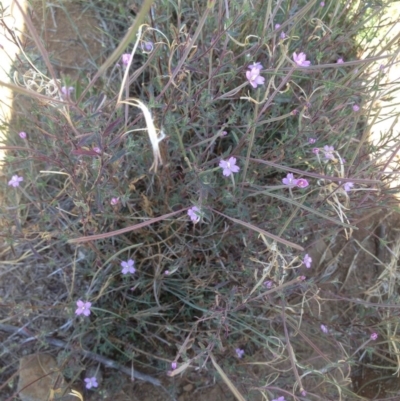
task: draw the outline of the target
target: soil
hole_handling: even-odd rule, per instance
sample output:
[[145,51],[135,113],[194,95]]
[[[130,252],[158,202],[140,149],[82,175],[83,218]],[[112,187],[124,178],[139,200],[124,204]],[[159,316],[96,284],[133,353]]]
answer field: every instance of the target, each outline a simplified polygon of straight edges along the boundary
[[[330,272],[331,277],[342,283],[340,293],[364,293],[370,291],[372,301],[374,298],[373,286],[377,278],[385,272],[379,261],[386,262],[391,256],[382,241],[382,235],[388,242],[388,246],[395,244],[398,239],[397,229],[399,221],[394,215],[388,216],[383,212],[369,211],[360,215],[358,226],[351,239],[347,240],[344,235],[339,235],[331,245],[320,239],[311,239],[310,248],[315,267]],[[83,7],[81,3],[71,2],[64,2],[65,11],[55,6],[46,11],[45,24],[42,23],[41,1],[35,3],[31,15],[36,27],[45,41],[45,45],[60,76],[68,76],[75,81],[82,72],[93,73],[93,66],[101,64],[103,48],[99,36],[98,21],[95,15]],[[172,378],[166,376],[159,378],[162,383],[161,387],[138,381],[132,382],[129,377],[121,375],[120,390],[116,392],[104,390],[94,392],[79,388],[87,401],[103,400],[108,401],[162,401],[166,400],[191,401],[232,401],[236,399],[225,384],[211,382],[210,375],[193,372]],[[382,377],[391,375],[361,367],[352,378],[354,387],[363,398],[370,399],[382,398],[398,390],[398,380]],[[340,304],[327,302],[321,313],[322,319],[333,314],[341,315]],[[16,294],[23,293],[24,288],[16,283],[12,294],[7,290],[0,293],[1,299],[17,299]],[[327,291],[337,292],[338,289],[321,281],[320,286]],[[248,393],[248,400],[262,400],[260,393]],[[43,298],[52,297],[51,288],[41,289]],[[110,380],[117,377],[105,369],[105,378]],[[74,22],[74,27],[70,22],[70,17]],[[309,276],[309,271],[303,271]]]

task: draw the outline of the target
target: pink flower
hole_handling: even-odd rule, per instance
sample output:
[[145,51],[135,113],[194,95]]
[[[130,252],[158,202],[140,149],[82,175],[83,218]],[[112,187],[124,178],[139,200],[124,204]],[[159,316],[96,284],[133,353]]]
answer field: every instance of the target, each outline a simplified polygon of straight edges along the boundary
[[220,133],[220,137],[221,135],[222,137],[227,135],[229,133],[226,131],[221,131]]
[[193,223],[195,224],[200,221],[200,210],[198,207],[194,206],[192,208],[188,209],[188,214]]
[[19,133],[19,137],[22,139],[26,139],[27,137],[27,136],[26,132],[23,132],[23,131]]
[[254,63],[248,66],[249,71],[250,70],[254,69],[258,69],[259,71],[263,69],[263,67],[260,62],[256,62],[258,63]]
[[329,160],[333,160],[334,158],[333,151],[334,153],[334,147],[332,146],[325,145],[324,148],[324,153],[325,159]]
[[240,168],[236,165],[236,158],[234,157],[230,157],[228,160],[228,161],[221,160],[219,164],[219,168],[220,166],[223,170],[223,175],[228,177],[234,173],[235,173],[239,172]]
[[273,282],[270,280],[268,280],[263,283],[263,284],[267,289],[271,289],[273,286]]
[[360,107],[356,104],[355,103],[352,107],[352,108],[354,112],[358,112],[360,109]]
[[282,26],[278,23],[276,24],[275,25],[275,30],[277,30]]
[[258,85],[260,85],[264,84],[265,80],[265,78],[259,75],[260,73],[260,69],[258,68],[253,68],[250,70],[246,71],[246,77],[253,88],[257,88]]
[[307,60],[306,59],[307,56],[302,52],[298,54],[295,52],[294,51],[293,56],[294,61],[298,66],[302,67],[306,67],[310,66],[311,62]]
[[85,387],[88,389],[91,389],[93,387],[98,387],[98,385],[96,377],[93,377],[89,378],[85,378],[84,380],[86,384],[85,383]]
[[320,2],[320,7],[324,7],[325,6],[325,2],[323,1]]
[[377,340],[378,336],[379,335],[375,332],[374,332],[370,335],[370,339],[374,341]]
[[102,152],[100,148],[98,147],[93,147],[93,151],[97,153],[97,154],[101,154]]
[[82,314],[87,317],[88,316],[91,314],[91,310],[90,309],[92,304],[90,303],[92,302],[85,302],[81,300],[78,300],[76,303],[77,307],[78,307],[75,312],[76,315],[80,315]]
[[125,67],[127,67],[130,61],[131,61],[131,56],[132,58],[131,54],[127,53],[125,54],[123,54],[121,58],[122,62]]
[[345,182],[344,186],[343,184],[343,189],[347,192],[349,192],[354,185],[354,183],[352,182]]
[[286,401],[284,397],[285,396],[281,396],[276,399],[272,400],[273,401]]
[[326,325],[321,324],[320,326],[321,330],[324,334],[327,334],[329,330],[328,329]]
[[306,276],[303,275],[298,278],[302,281],[306,280]]
[[142,42],[141,45],[142,51],[145,53],[151,53],[153,51],[154,47],[154,46],[153,42],[149,41],[147,42]]
[[111,198],[110,204],[113,206],[114,206],[118,205],[120,198],[118,197],[115,197]]
[[313,148],[312,151],[314,154],[318,154],[320,150],[319,148]]
[[306,267],[307,268],[309,269],[311,267],[312,259],[307,253],[304,257],[303,262],[303,263]]
[[337,64],[343,64],[344,62],[343,58],[339,58],[337,61]]
[[63,86],[61,89],[62,94],[66,97],[69,98],[71,94],[74,90],[74,87],[69,87]]
[[307,180],[305,179],[297,179],[296,187],[297,186],[299,188],[307,188],[305,187],[309,186],[309,184]]
[[17,175],[13,175],[11,179],[8,183],[8,185],[13,187],[15,188],[19,186],[20,182],[22,182],[24,180],[22,176],[20,177]]
[[133,274],[137,271],[136,270],[134,267],[134,261],[131,259],[129,259],[129,260],[121,262],[122,271],[120,272],[125,275],[129,273]]
[[316,141],[316,139],[314,138],[309,138],[308,141],[310,144],[314,144]]
[[285,185],[292,187],[296,186],[298,181],[297,179],[294,179],[294,177],[292,173],[288,173],[286,177],[282,179],[282,183]]
[[298,114],[298,111],[299,110],[295,109],[291,111],[291,113],[294,117],[295,116]]
[[243,349],[237,348],[236,347],[235,351],[238,358],[241,359],[243,357],[244,353],[245,353]]

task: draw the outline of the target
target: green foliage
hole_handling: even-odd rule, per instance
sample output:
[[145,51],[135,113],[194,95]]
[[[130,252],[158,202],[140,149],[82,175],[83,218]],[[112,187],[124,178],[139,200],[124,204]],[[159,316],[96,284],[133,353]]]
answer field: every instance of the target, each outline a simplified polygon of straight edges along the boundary
[[[381,181],[380,169],[367,160],[378,148],[366,146],[363,139],[368,123],[364,112],[354,113],[352,105],[368,105],[382,85],[380,79],[371,79],[366,70],[375,61],[372,57],[360,62],[355,58],[357,41],[364,19],[362,3],[347,15],[345,5],[333,2],[321,7],[318,1],[276,1],[259,1],[218,2],[207,14],[206,2],[196,2],[196,7],[164,0],[154,8],[141,33],[126,82],[123,64],[108,69],[105,77],[94,82],[81,77],[67,78],[59,85],[76,88],[69,99],[58,90],[48,102],[18,94],[23,101],[5,143],[8,149],[4,170],[7,181],[16,173],[25,179],[18,189],[4,185],[2,234],[10,250],[9,260],[32,267],[38,259],[45,272],[39,280],[47,288],[53,274],[62,289],[42,302],[48,310],[57,310],[58,319],[72,321],[65,335],[69,342],[122,363],[150,365],[148,355],[159,361],[159,369],[165,369],[165,361],[191,362],[191,367],[203,367],[210,352],[222,359],[225,372],[239,380],[247,374],[235,365],[235,348],[244,348],[249,368],[260,364],[258,374],[247,377],[247,387],[257,387],[271,398],[279,388],[299,396],[301,389],[323,397],[339,399],[343,391],[349,393],[346,368],[356,366],[355,349],[373,359],[375,343],[366,346],[371,331],[385,332],[379,325],[382,303],[369,302],[367,293],[339,295],[346,278],[333,277],[327,270],[305,269],[302,259],[319,237],[331,242],[352,232],[361,208],[367,209],[384,200],[365,194]],[[100,15],[109,27],[109,55],[132,21],[124,1],[106,1]],[[151,170],[154,155],[143,110],[118,101],[120,92],[123,100],[138,99],[149,106],[159,139],[163,130],[166,136],[159,144],[163,165]],[[261,62],[266,83],[254,90],[246,81],[246,71],[252,62]],[[234,155],[241,172],[224,178],[219,162]],[[307,188],[287,188],[281,181],[290,172],[311,182]],[[91,317],[73,316],[78,298],[92,302]],[[304,51],[312,65],[308,69],[295,67],[292,54]],[[340,314],[340,307],[353,309],[352,296],[366,301],[358,306],[357,317]],[[135,275],[122,275],[120,263],[129,259],[135,260]],[[186,211],[195,204],[203,214],[197,225],[190,221]],[[383,5],[364,14],[371,21],[379,17]],[[334,159],[325,159],[323,146],[335,146]],[[347,194],[341,184],[349,177],[356,186]],[[26,60],[14,66],[20,77],[26,69]],[[152,40],[153,52],[141,51],[143,42]],[[49,84],[44,65],[38,65],[45,86]],[[197,39],[192,43],[200,20],[207,16]],[[331,250],[340,254],[344,242],[338,240]],[[181,213],[150,223],[152,219],[177,211]],[[321,335],[320,324],[329,326],[329,335]],[[117,235],[111,233],[127,226],[133,230]],[[362,42],[368,38],[373,26],[362,32]],[[86,236],[95,238],[81,243],[70,242]],[[175,70],[190,47],[181,69],[175,75]],[[18,131],[28,132],[26,141],[18,137]],[[344,57],[346,64],[337,65],[337,58]],[[387,344],[376,353],[383,357]],[[68,366],[68,376],[75,374]]]

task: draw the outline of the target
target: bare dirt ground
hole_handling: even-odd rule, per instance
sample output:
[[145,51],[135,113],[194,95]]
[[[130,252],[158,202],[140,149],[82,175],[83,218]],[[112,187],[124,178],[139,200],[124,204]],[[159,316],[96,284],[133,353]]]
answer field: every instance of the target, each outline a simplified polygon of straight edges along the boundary
[[[399,220],[388,211],[369,210],[360,212],[358,228],[348,241],[343,234],[339,235],[330,243],[326,240],[313,238],[309,245],[316,269],[314,274],[318,275],[318,269],[323,269],[328,272],[331,282],[333,277],[341,285],[335,286],[321,281],[320,287],[327,291],[338,294],[370,293],[371,302],[377,299],[374,284],[378,277],[386,276],[389,284],[393,279],[385,267],[398,256],[392,250],[398,246],[399,240],[398,232]],[[60,76],[68,76],[74,81],[82,72],[91,73],[95,62],[99,63],[103,51],[97,30],[98,22],[95,16],[84,10],[80,4],[65,2],[67,13],[55,6],[47,12],[44,25],[42,17],[43,12],[38,1],[37,6],[30,12],[36,27],[45,39],[46,47],[50,54]],[[165,375],[157,377],[161,380],[163,387],[157,387],[151,384],[138,381],[132,382],[130,377],[106,368],[101,368],[105,381],[118,380],[120,390],[114,391],[105,387],[95,392],[85,390],[82,385],[72,386],[81,392],[88,401],[102,400],[111,401],[162,401],[172,399],[183,401],[233,401],[235,398],[224,383],[215,383],[207,372],[193,372],[172,378]],[[363,369],[352,375],[354,387],[360,390],[360,395],[368,399],[383,398],[392,392],[398,390],[398,380],[381,378],[387,374]],[[4,303],[14,303],[23,298],[28,288],[22,283],[15,283],[3,281],[0,296]],[[57,290],[49,281],[46,287],[29,287],[30,297],[57,299]],[[338,302],[327,302],[320,315],[328,317],[337,313],[338,319],[345,318]],[[261,395],[254,390],[242,388],[248,396],[248,400],[262,400]],[[39,320],[36,329],[41,329],[39,322],[44,322],[46,330],[51,331],[53,324],[49,315],[43,320]],[[32,283],[37,280],[44,271],[37,270],[31,273]],[[48,349],[54,356],[61,355],[62,349]],[[29,344],[24,347],[24,353],[29,353],[35,347]],[[244,379],[238,376],[236,385],[241,388]],[[254,372],[249,368],[248,373],[250,377]],[[26,46],[32,46],[28,39]],[[346,318],[351,315],[347,309]],[[354,311],[354,320],[358,312]],[[84,365],[89,361],[80,361]],[[40,401],[33,398],[29,401]],[[75,22],[72,26],[70,18]],[[57,321],[54,327],[59,327]],[[14,361],[16,367],[19,361]],[[383,380],[385,385],[379,385]],[[329,350],[334,354],[336,350]],[[82,381],[78,378],[77,383]]]

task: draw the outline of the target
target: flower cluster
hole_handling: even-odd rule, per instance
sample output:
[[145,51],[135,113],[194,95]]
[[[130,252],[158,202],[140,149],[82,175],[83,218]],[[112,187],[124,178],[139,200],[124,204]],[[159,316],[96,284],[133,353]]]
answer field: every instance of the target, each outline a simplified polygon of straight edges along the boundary
[[264,77],[260,76],[260,72],[263,67],[258,61],[257,63],[254,63],[248,67],[248,71],[246,71],[246,77],[249,82],[253,88],[257,88],[258,85],[263,85],[265,81]]
[[282,179],[282,183],[287,186],[289,187],[293,187],[297,186],[299,188],[306,188],[309,184],[307,180],[305,179],[295,179],[292,173],[288,173],[286,177]]

